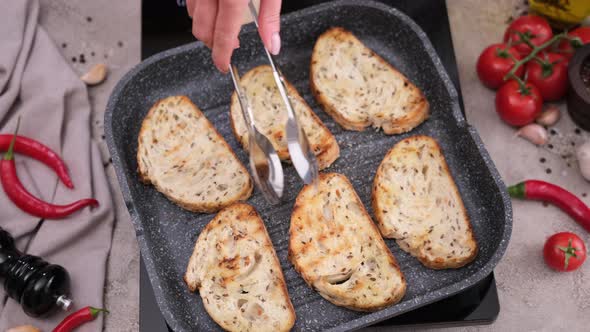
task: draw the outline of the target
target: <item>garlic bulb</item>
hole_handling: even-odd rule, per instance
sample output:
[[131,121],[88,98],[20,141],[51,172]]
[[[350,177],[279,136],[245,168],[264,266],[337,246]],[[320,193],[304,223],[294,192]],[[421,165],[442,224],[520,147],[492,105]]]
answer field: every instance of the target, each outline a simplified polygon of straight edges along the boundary
[[542,145],[546,143],[548,139],[548,134],[544,127],[538,124],[530,124],[521,128],[517,131],[516,135],[526,139],[536,145]]
[[576,156],[578,160],[580,170],[582,175],[586,180],[590,181],[590,141],[588,141],[578,147],[576,151]]
[[554,105],[550,105],[537,117],[536,122],[539,124],[546,126],[551,126],[558,122],[560,118],[560,111],[558,107]]

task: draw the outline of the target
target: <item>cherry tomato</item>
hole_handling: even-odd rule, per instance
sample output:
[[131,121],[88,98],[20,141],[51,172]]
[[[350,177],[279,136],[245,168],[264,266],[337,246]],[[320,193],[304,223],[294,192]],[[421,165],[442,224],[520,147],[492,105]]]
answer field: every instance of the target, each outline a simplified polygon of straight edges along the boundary
[[[513,68],[515,63],[514,58],[518,61],[521,57],[517,50],[513,47],[509,47],[505,44],[493,44],[486,48],[479,57],[476,65],[478,75],[483,84],[492,89],[496,89],[503,84],[505,75]],[[521,78],[524,70],[525,69],[521,65],[517,70],[515,74]]]
[[548,238],[544,246],[543,253],[546,264],[550,267],[558,271],[573,271],[577,269],[582,265],[586,258],[586,248],[582,239],[574,233],[566,232],[562,232],[553,235]]
[[[590,26],[583,26],[569,32],[567,36],[577,38],[574,42],[578,47],[585,44],[590,43]],[[567,59],[569,59],[573,56],[574,50],[569,40],[562,40],[559,45],[558,48]]]
[[511,125],[516,126],[523,126],[527,124],[532,123],[542,110],[543,99],[538,89],[533,85],[529,83],[525,83],[525,88],[521,89],[517,81],[511,80],[500,87],[496,94],[495,102],[496,106],[496,110],[502,120]]
[[552,53],[543,53],[533,60],[529,61],[526,65],[526,80],[538,88],[544,101],[555,101],[564,97],[567,91],[568,85],[568,75],[564,57],[560,55]]
[[538,46],[550,40],[553,36],[552,29],[546,20],[541,17],[533,15],[526,15],[518,18],[511,23],[504,34],[504,42],[511,42],[517,50],[523,57],[529,54],[533,49],[524,42],[522,42],[519,33],[527,36],[533,45]]

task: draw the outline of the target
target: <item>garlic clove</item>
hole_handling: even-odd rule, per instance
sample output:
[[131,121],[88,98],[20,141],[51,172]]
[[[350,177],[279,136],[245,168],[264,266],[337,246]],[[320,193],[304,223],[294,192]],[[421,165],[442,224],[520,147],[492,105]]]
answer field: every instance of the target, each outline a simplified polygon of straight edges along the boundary
[[554,105],[549,105],[536,119],[536,123],[546,126],[551,126],[558,122],[560,118],[560,111],[558,107]]
[[590,181],[590,141],[588,141],[576,148],[576,156],[578,160],[579,167],[582,175],[586,180]]
[[106,78],[108,70],[106,65],[104,64],[95,64],[88,72],[81,76],[81,80],[85,82],[88,85],[96,85],[102,83]]
[[548,139],[548,134],[546,129],[542,126],[538,124],[530,124],[521,128],[517,131],[516,135],[526,139],[536,145],[542,145],[546,143]]

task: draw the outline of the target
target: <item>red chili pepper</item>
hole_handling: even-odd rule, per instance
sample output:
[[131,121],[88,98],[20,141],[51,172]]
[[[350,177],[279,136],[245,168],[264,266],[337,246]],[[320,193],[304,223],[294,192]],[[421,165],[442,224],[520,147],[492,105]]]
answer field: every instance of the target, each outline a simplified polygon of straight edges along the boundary
[[[69,189],[74,187],[66,166],[62,159],[52,150],[48,147],[37,141],[23,136],[17,136],[14,147],[14,151],[28,156],[42,162],[53,169],[61,180]],[[7,151],[10,145],[13,135],[4,134],[0,134],[0,151]]]
[[29,193],[24,187],[17,176],[13,153],[16,140],[16,132],[8,149],[0,163],[0,179],[5,192],[12,202],[25,212],[38,217],[48,219],[56,219],[65,217],[74,212],[86,206],[98,206],[98,201],[94,199],[83,199],[67,205],[54,205],[41,200]]
[[556,185],[546,182],[538,180],[528,180],[509,187],[508,190],[510,195],[515,198],[538,200],[552,203],[568,214],[585,229],[590,232],[590,208],[583,202],[573,194],[566,190]]
[[94,320],[101,312],[109,313],[107,309],[97,308],[88,306],[71,314],[64,319],[52,332],[70,332],[84,323]]

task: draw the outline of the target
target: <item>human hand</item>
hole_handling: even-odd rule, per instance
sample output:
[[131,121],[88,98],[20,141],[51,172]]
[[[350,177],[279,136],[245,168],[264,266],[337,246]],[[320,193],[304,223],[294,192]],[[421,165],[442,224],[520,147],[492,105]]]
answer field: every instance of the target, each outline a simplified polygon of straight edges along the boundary
[[[192,32],[195,37],[212,49],[212,56],[215,66],[222,72],[228,71],[233,50],[239,47],[238,35],[243,22],[245,13],[249,12],[248,5],[248,0],[187,0],[187,7],[189,15],[193,18]],[[281,0],[260,0],[259,21],[259,31],[265,47],[274,55],[279,53],[281,45],[279,33],[280,27],[280,16]]]

